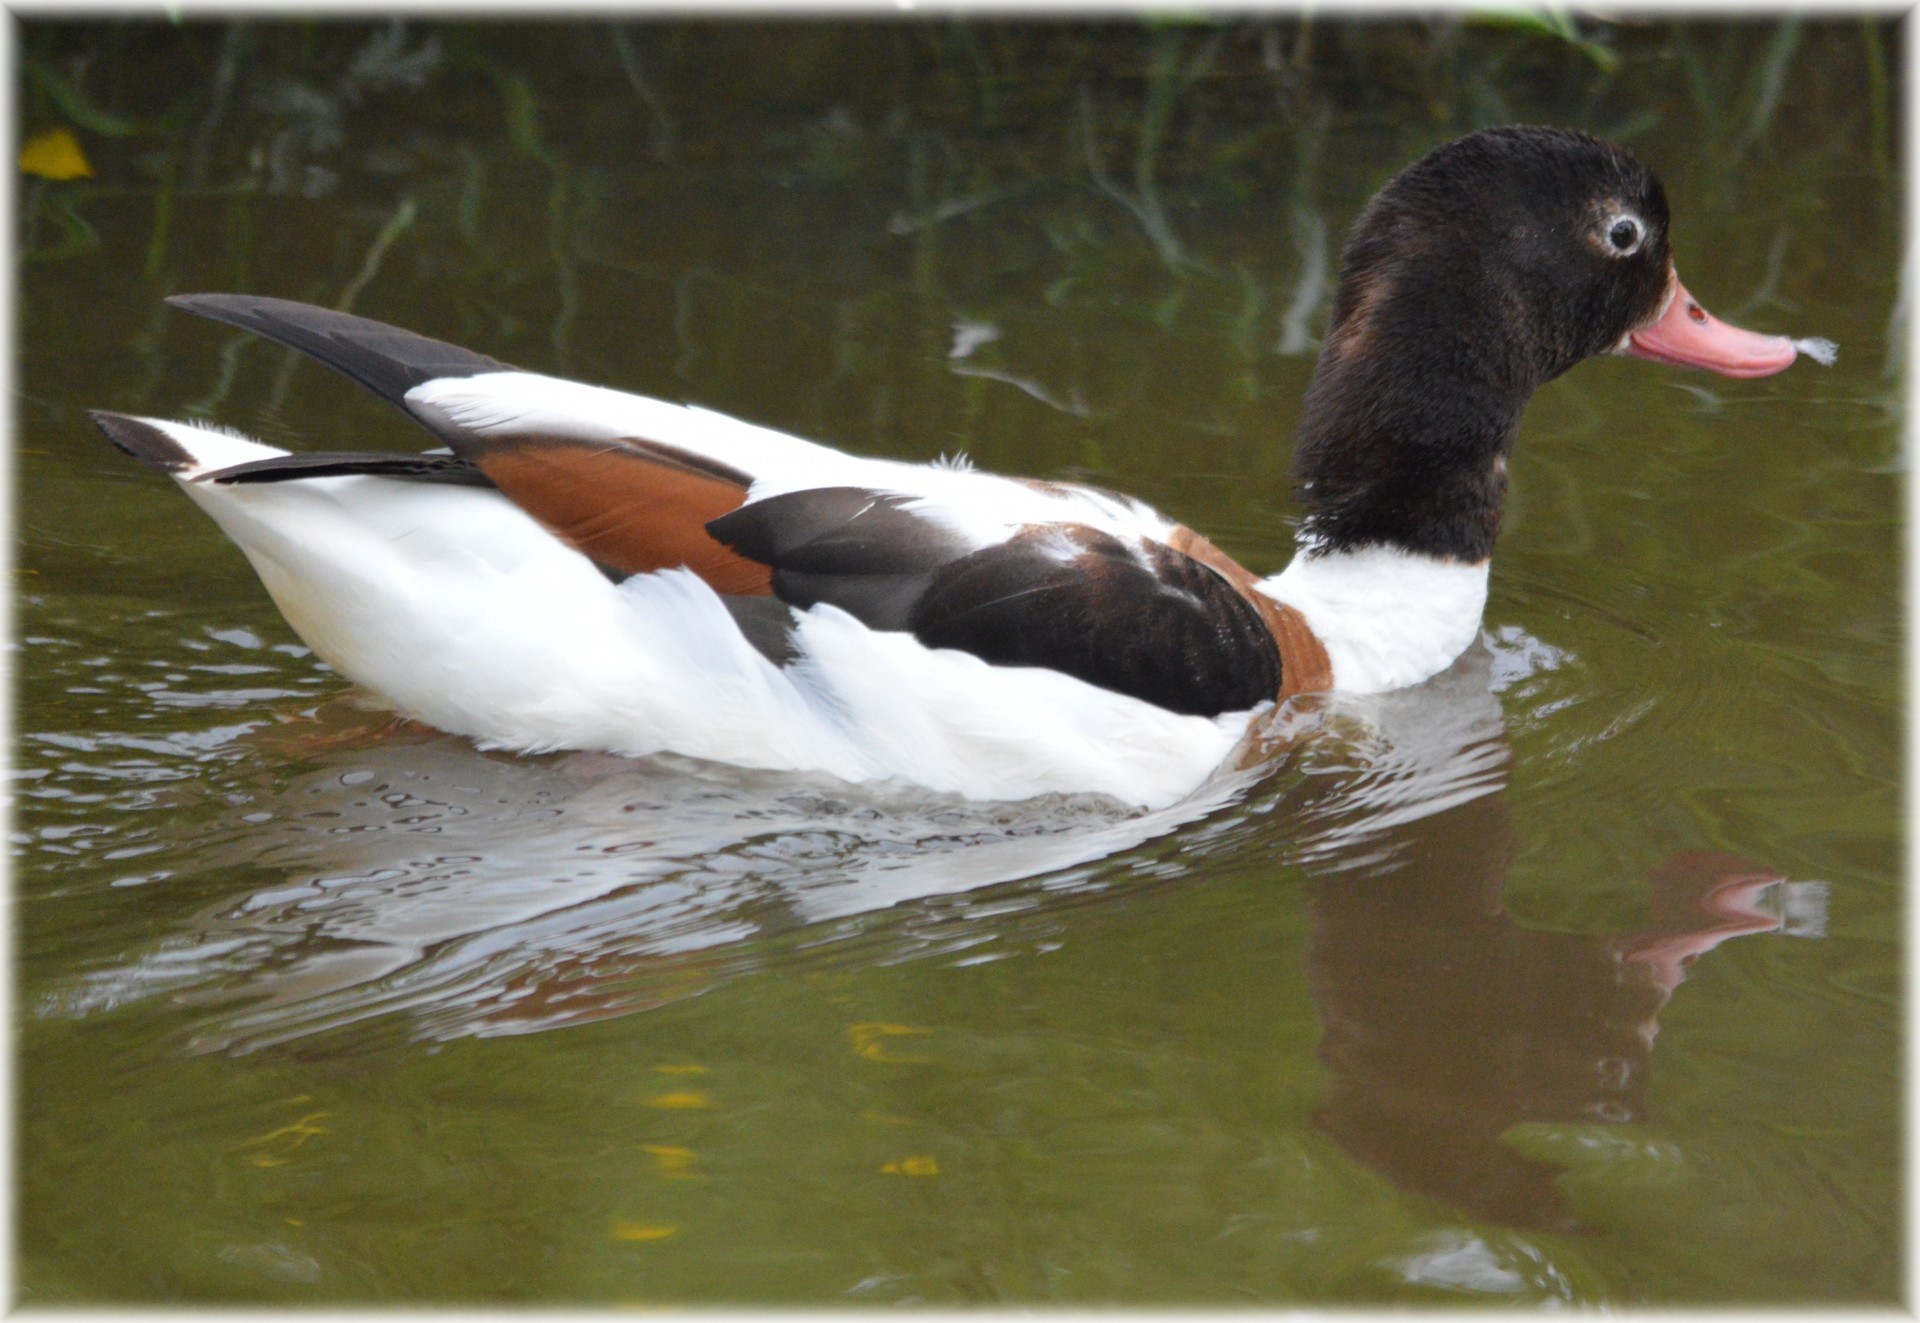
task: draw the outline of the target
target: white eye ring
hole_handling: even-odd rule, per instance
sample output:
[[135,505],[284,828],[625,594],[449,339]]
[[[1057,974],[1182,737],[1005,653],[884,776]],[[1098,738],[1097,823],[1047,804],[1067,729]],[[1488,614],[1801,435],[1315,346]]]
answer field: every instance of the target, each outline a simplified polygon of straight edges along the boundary
[[1629,256],[1638,251],[1645,237],[1644,225],[1636,218],[1626,214],[1616,214],[1605,223],[1605,236],[1610,252],[1618,256]]

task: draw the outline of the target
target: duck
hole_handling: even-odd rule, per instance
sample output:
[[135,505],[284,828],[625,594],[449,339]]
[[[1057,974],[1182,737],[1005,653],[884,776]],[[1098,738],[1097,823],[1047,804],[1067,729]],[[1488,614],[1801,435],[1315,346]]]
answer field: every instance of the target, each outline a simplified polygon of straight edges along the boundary
[[1623,149],[1577,130],[1514,125],[1475,132],[1434,149],[1394,175],[1363,208],[1350,231],[1320,353],[1303,402],[1292,462],[1300,515],[1291,563],[1264,578],[1144,501],[1091,485],[983,473],[961,458],[919,463],[856,455],[708,410],[522,370],[487,355],[342,311],[250,294],[177,294],[170,305],[300,351],[394,404],[441,443],[425,452],[284,451],[219,427],[97,410],[92,416],[109,443],[172,478],[242,551],[288,624],[320,661],[418,723],[519,755],[583,749],[638,758],[661,753],[855,782],[895,781],[978,800],[1090,794],[1153,810],[1188,797],[1245,746],[1250,730],[1301,695],[1384,693],[1441,673],[1478,637],[1521,413],[1535,390],[1589,358],[1616,353],[1741,379],[1774,374],[1830,345],[1738,329],[1710,315],[1677,278],[1667,197],[1655,175]]

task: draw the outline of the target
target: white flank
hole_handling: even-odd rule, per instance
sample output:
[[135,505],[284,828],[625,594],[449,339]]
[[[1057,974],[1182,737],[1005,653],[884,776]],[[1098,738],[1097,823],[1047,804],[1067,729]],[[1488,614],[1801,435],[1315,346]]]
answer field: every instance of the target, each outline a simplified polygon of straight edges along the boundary
[[[765,769],[823,771],[855,782],[895,778],[976,798],[1011,799],[1046,793],[1101,793],[1144,807],[1171,805],[1200,786],[1240,739],[1249,716],[1188,717],[1040,668],[997,667],[958,651],[926,649],[905,633],[872,631],[838,608],[821,605],[801,615],[798,662],[778,668],[749,645],[712,589],[683,569],[636,576],[617,586],[496,491],[357,476],[226,486],[205,480],[216,468],[281,452],[184,423],[153,423],[207,464],[181,476],[182,486],[243,550],[293,629],[333,668],[431,726],[493,746],[521,751],[594,749],[635,756],[664,751]],[[974,476],[933,471],[936,484]]]
[[1487,596],[1489,564],[1468,564],[1377,546],[1318,554],[1304,547],[1283,572],[1261,582],[1260,590],[1300,611],[1328,654],[1335,691],[1376,693],[1414,684],[1442,671],[1471,644],[1477,635]]
[[600,442],[628,436],[674,447],[721,462],[752,477],[750,501],[823,486],[860,486],[920,499],[909,507],[957,533],[976,549],[997,544],[1021,527],[1054,522],[1079,522],[1120,537],[1141,536],[1164,540],[1175,524],[1141,503],[1072,487],[1046,488],[948,463],[928,465],[860,457],[708,410],[528,373],[513,372],[431,380],[407,392],[408,405],[481,435],[546,434]]
[[405,397],[410,407],[482,435],[543,434],[596,442],[634,436],[701,454],[758,478],[773,473],[811,473],[811,485],[833,485],[846,481],[843,473],[862,462],[829,447],[701,409],[531,373],[507,372],[431,380],[411,389]]

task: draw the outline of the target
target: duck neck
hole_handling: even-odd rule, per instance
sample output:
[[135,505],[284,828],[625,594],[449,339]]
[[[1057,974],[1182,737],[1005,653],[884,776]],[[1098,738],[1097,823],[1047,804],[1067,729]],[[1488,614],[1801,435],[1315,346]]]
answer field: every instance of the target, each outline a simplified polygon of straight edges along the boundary
[[1432,339],[1394,346],[1391,352],[1357,353],[1337,337],[1331,338],[1308,390],[1295,450],[1294,475],[1303,512],[1303,547],[1322,554],[1378,547],[1464,564],[1486,562],[1499,532],[1507,489],[1507,467],[1521,413],[1535,385],[1524,365],[1489,362],[1484,352]]
[[1470,358],[1440,337],[1406,338],[1390,352],[1365,353],[1361,335],[1333,334],[1307,394],[1293,468],[1305,514],[1298,553],[1285,572],[1262,583],[1263,591],[1300,611],[1328,653],[1335,690],[1375,693],[1419,682],[1448,667],[1477,638],[1487,595],[1490,554],[1499,530],[1507,487],[1506,468],[1522,410],[1537,381],[1529,363],[1479,350]]

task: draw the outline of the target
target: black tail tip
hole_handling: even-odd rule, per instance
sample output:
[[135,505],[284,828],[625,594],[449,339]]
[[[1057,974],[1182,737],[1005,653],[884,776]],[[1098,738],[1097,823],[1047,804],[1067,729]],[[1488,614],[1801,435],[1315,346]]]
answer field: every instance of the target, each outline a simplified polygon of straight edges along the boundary
[[196,461],[189,451],[158,427],[142,419],[103,410],[91,410],[90,417],[109,442],[125,453],[156,469],[171,473],[177,473],[195,466]]
[[163,300],[169,306],[193,312],[200,312],[204,309],[217,309],[242,306],[252,303],[271,304],[278,301],[259,296],[238,295],[217,293],[181,293],[165,296]]
[[261,296],[212,293],[184,293],[166,296],[163,301],[171,308],[261,334],[261,326],[277,311],[305,309],[306,305]]

